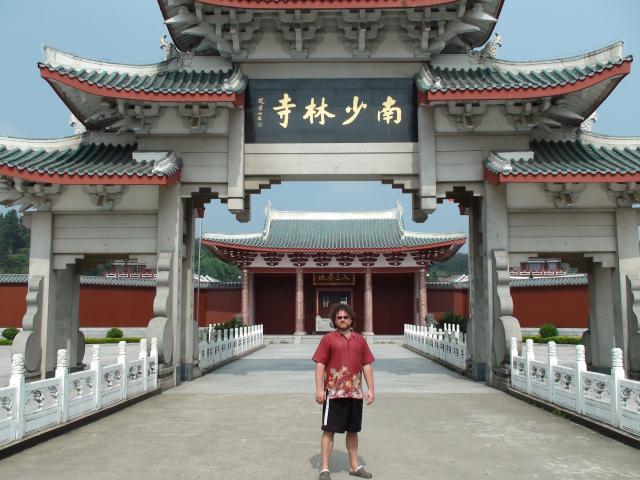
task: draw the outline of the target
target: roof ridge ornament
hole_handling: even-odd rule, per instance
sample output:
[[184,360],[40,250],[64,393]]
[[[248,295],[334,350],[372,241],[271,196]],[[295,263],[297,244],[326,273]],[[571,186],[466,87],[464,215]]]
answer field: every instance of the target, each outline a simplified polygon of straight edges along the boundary
[[70,115],[69,121],[69,125],[73,128],[75,136],[76,135],[83,134],[87,132],[86,128],[78,119],[72,112]]
[[581,133],[582,132],[591,132],[594,124],[598,121],[598,117],[597,110],[595,110],[590,116],[581,123],[579,128]]
[[495,34],[495,38],[487,42],[484,47],[480,50],[469,50],[468,53],[469,57],[480,65],[484,65],[486,63],[491,64],[495,63],[496,59],[497,49],[503,45],[502,41],[502,37],[497,31]]
[[193,53],[190,51],[186,52],[182,52],[171,42],[167,41],[167,36],[163,35],[160,39],[160,48],[164,53],[166,62],[176,61],[180,67],[188,66],[193,58]]

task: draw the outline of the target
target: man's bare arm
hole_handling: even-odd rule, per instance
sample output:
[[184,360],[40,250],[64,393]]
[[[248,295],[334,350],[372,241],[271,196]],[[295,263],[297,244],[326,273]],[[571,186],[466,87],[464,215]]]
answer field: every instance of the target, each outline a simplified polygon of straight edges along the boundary
[[325,364],[318,362],[316,362],[315,376],[316,394],[316,401],[320,404],[324,403],[325,399],[324,382]]
[[375,397],[374,392],[374,388],[373,369],[371,365],[372,364],[368,364],[363,366],[363,372],[368,389],[365,395],[367,401],[367,405],[373,404]]

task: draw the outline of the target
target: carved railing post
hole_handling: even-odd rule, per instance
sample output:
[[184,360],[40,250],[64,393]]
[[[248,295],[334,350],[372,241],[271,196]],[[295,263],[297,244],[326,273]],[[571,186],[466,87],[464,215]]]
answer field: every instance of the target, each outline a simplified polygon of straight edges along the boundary
[[24,355],[16,352],[12,357],[11,377],[10,375],[9,385],[16,388],[15,404],[16,426],[16,434],[15,439],[18,440],[23,437],[25,430],[25,405],[26,401],[25,396],[25,378]]
[[159,366],[158,353],[158,340],[155,336],[151,340],[150,363],[150,374],[153,375],[152,381],[152,385],[154,389],[158,387]]
[[94,410],[98,410],[102,408],[102,380],[103,378],[101,362],[101,346],[98,344],[93,344],[92,347],[92,353],[91,358],[90,369],[96,372],[96,380],[94,390]]
[[535,360],[535,356],[533,346],[533,339],[526,339],[525,360],[525,370],[527,386],[527,393],[531,394],[532,389],[531,385],[532,381],[530,373],[530,361]]
[[550,401],[554,402],[555,400],[554,396],[553,381],[553,367],[557,366],[558,364],[556,349],[556,343],[553,341],[549,341],[547,344],[548,349],[547,364],[547,375],[549,383],[549,397]]
[[583,372],[587,371],[586,359],[585,354],[585,345],[576,345],[576,358],[575,362],[576,384],[576,411],[581,414],[583,413],[583,400],[582,377]]
[[118,351],[117,364],[122,365],[123,370],[122,393],[122,400],[126,400],[128,395],[128,381],[127,354],[127,345],[125,341],[120,341],[118,344]]
[[611,354],[611,373],[610,396],[612,400],[612,406],[614,409],[613,422],[613,426],[617,427],[619,424],[620,400],[620,396],[618,393],[619,381],[625,379],[625,373],[623,365],[623,351],[619,348],[613,348]]
[[147,339],[143,337],[140,341],[139,359],[143,361],[143,390],[148,392],[148,377],[149,373],[148,371],[149,363],[147,343]]
[[55,374],[55,378],[60,379],[60,390],[59,394],[60,398],[59,402],[61,407],[60,418],[60,422],[65,422],[68,420],[69,406],[69,402],[67,396],[67,387],[68,361],[67,350],[63,349],[59,349],[57,352],[57,358]]

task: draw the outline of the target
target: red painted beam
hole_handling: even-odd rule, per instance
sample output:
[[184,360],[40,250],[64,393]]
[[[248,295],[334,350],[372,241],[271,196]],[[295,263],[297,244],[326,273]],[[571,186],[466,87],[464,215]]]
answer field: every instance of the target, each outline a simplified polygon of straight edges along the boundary
[[79,80],[59,73],[50,71],[47,67],[40,67],[41,77],[50,82],[58,82],[80,91],[98,96],[109,98],[155,102],[186,103],[216,103],[225,102],[232,103],[235,107],[239,108],[244,106],[245,94],[228,93],[161,93],[118,89],[94,85]]
[[457,2],[457,0],[198,0],[200,3],[225,8],[247,9],[254,10],[290,10],[294,9],[311,10],[356,9],[396,9],[430,7],[434,6],[451,4]]
[[552,87],[497,89],[499,88],[479,90],[451,90],[439,92],[418,92],[418,104],[428,104],[433,102],[444,101],[503,100],[526,99],[563,95],[580,91],[609,79],[619,77],[625,77],[630,71],[632,60],[625,60],[621,64],[593,75],[582,80],[577,81],[573,84],[569,83]]
[[180,181],[180,170],[169,176],[108,175],[69,174],[63,173],[43,173],[23,170],[5,165],[0,165],[0,175],[17,178],[33,182],[57,184],[98,185],[172,185]]

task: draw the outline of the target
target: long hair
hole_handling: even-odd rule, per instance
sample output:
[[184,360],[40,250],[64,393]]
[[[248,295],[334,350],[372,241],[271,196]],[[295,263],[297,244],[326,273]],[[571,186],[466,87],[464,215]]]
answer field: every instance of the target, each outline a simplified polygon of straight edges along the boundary
[[356,317],[354,312],[352,308],[348,304],[344,303],[337,303],[332,306],[330,314],[330,323],[333,328],[336,328],[335,321],[336,316],[340,311],[344,311],[348,313],[351,318],[351,329],[355,328]]

